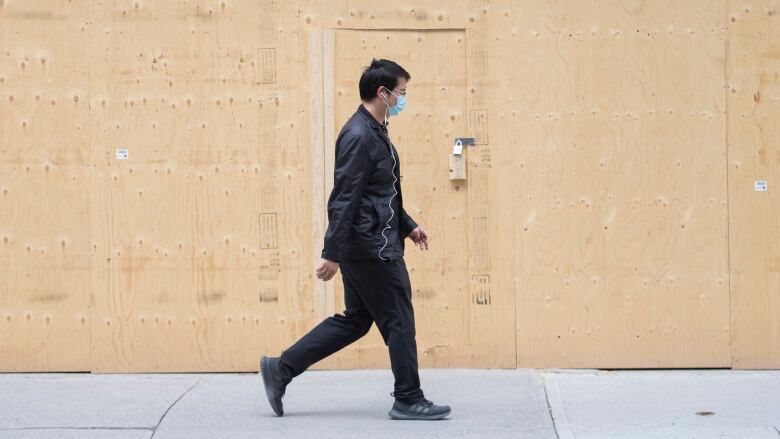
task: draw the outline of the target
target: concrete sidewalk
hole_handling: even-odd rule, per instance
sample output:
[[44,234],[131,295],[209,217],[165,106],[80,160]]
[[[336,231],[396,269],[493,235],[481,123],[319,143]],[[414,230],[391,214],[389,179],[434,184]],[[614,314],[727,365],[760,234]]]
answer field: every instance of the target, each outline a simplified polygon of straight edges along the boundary
[[579,438],[728,438],[739,439],[780,438],[780,371],[712,371],[486,370],[427,370],[421,370],[423,389],[430,400],[451,405],[454,410],[447,420],[434,422],[391,421],[386,415],[391,406],[392,376],[389,370],[357,371],[307,371],[287,388],[284,417],[276,418],[268,405],[258,374],[0,374],[0,439],[57,438],[159,439],[182,438],[299,438],[358,437],[362,438],[465,437],[564,439]]

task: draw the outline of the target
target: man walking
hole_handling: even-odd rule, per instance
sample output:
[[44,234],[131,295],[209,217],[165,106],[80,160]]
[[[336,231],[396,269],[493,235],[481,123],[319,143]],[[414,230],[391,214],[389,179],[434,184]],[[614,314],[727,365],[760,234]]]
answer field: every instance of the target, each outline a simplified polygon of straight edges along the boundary
[[406,85],[410,78],[410,74],[395,62],[375,59],[363,72],[359,82],[361,105],[341,130],[336,142],[334,186],[328,201],[328,225],[322,255],[322,265],[316,270],[317,278],[328,281],[341,269],[344,288],[345,312],[326,319],[276,358],[262,357],[260,370],[270,406],[279,417],[283,415],[282,397],[290,381],[315,363],[347,346],[365,335],[375,321],[389,351],[392,371],[395,379],[393,396],[395,401],[388,415],[394,419],[421,420],[442,419],[450,413],[450,407],[436,405],[426,399],[420,386],[410,281],[404,259],[405,238],[409,237],[420,249],[428,250],[428,234],[404,211],[401,192],[399,158],[387,132],[388,116],[396,115],[405,107]]

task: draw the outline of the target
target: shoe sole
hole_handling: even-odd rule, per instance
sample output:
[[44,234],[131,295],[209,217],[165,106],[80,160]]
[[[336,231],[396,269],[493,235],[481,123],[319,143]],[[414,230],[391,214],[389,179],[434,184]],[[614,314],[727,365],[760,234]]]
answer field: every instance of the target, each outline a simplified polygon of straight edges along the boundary
[[269,403],[271,407],[277,416],[283,416],[283,411],[278,408],[274,402],[273,393],[273,389],[270,383],[270,378],[266,372],[268,368],[267,364],[269,359],[266,357],[262,357],[260,364],[260,370],[266,394]]
[[448,411],[445,413],[434,415],[423,415],[411,414],[393,409],[387,414],[393,419],[396,420],[439,420],[444,418],[449,415],[452,411]]

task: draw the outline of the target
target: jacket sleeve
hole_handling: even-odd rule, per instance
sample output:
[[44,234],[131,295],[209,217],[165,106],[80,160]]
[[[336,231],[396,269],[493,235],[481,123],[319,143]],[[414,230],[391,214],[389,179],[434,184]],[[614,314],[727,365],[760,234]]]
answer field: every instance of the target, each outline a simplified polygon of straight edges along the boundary
[[336,262],[340,262],[343,256],[344,248],[358,207],[371,173],[371,161],[367,147],[358,135],[348,135],[340,138],[336,146],[336,151],[334,175],[334,185],[328,201],[328,218],[329,222],[325,237],[322,258]]
[[405,209],[402,209],[401,220],[404,225],[404,230],[405,232],[403,238],[405,239],[412,231],[418,227],[418,225],[408,214]]

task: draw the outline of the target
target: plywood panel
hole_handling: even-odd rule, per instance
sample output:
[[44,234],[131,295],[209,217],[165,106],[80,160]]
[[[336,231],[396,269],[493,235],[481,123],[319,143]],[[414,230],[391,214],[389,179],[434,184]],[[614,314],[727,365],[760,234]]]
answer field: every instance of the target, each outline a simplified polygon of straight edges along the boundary
[[84,9],[76,5],[32,1],[3,4],[0,8],[0,207],[0,317],[0,371],[89,371],[90,232],[89,211],[89,101],[88,64],[77,48],[87,44]]
[[[92,355],[93,371],[187,371],[254,370],[260,353],[279,350],[305,328],[311,313],[309,248],[311,228],[311,198],[310,173],[309,115],[297,104],[308,97],[298,83],[308,78],[305,34],[283,28],[285,17],[273,2],[262,3],[266,11],[246,4],[227,5],[207,1],[199,4],[167,3],[118,5],[102,10],[105,38],[95,38],[93,50],[102,64],[94,70],[92,138],[104,140],[95,146],[98,166],[93,191],[94,254],[93,285],[95,296]],[[118,147],[129,149],[128,160],[116,160]],[[252,29],[237,37],[235,22]],[[272,23],[259,15],[269,13],[276,18]],[[250,24],[253,16],[262,25]]]
[[517,283],[518,367],[729,367],[729,314],[725,128],[723,1],[690,2],[601,2],[597,4],[528,2],[514,7],[514,24],[490,26],[498,58],[521,46],[514,59],[500,58],[495,62],[512,73],[502,81],[498,70],[490,74],[502,83],[507,94],[490,99],[491,118],[514,130],[490,130],[491,140],[508,147],[496,151],[498,186],[520,188],[514,192],[495,192],[500,204],[517,219],[513,233]]
[[[509,16],[509,7],[504,3],[495,4],[490,9],[485,1],[476,14],[469,16],[466,34],[467,46],[467,120],[469,136],[474,138],[475,146],[469,147],[468,162],[469,209],[468,213],[469,235],[469,279],[471,343],[478,356],[491,358],[488,362],[492,367],[510,367],[517,364],[517,351],[510,346],[516,338],[509,335],[515,328],[516,297],[514,293],[515,279],[513,268],[512,235],[507,232],[515,220],[514,214],[500,201],[501,194],[506,195],[522,189],[514,185],[504,186],[496,178],[493,157],[504,146],[495,139],[494,133],[507,128],[491,122],[493,115],[488,102],[498,96],[504,96],[505,91],[491,74],[491,70],[502,70],[501,62],[497,60],[492,45],[491,29],[501,19]],[[489,353],[482,349],[491,345]]]
[[[310,103],[311,125],[310,124],[312,152],[311,170],[312,174],[312,242],[317,243],[323,241],[327,224],[327,204],[325,186],[325,169],[324,98],[324,73],[325,67],[323,59],[323,31],[318,29],[309,31],[309,42],[308,46],[310,77]],[[327,317],[326,302],[327,286],[333,283],[315,282],[313,286],[314,306],[316,315],[320,317]],[[318,267],[321,262],[321,255],[322,249],[318,246],[312,245],[312,266]]]
[[[771,368],[780,367],[780,237],[780,196],[778,190],[780,183],[780,133],[778,121],[780,114],[780,1],[751,2],[730,1],[728,13],[728,87],[727,91],[729,111],[728,123],[731,269],[731,284],[733,337],[732,348],[733,366],[740,369]],[[755,181],[766,181],[768,191],[764,192],[755,190]]]

